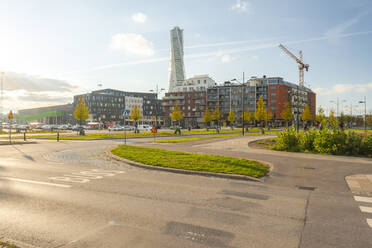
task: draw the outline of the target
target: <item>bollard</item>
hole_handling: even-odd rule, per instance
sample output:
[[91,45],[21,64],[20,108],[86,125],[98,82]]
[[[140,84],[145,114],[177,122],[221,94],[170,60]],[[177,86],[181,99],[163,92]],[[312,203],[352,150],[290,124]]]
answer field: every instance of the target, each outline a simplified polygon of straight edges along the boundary
[[60,139],[59,132],[57,132],[57,141],[58,143]]
[[24,141],[26,141],[26,131],[24,134]]

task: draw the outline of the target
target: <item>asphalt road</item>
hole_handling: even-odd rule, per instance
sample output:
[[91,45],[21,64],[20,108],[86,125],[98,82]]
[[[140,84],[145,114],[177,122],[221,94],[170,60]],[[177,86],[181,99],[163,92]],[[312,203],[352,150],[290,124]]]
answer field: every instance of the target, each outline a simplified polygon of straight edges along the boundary
[[372,161],[367,159],[356,159],[300,154],[281,153],[247,148],[247,143],[252,137],[238,138],[224,138],[168,145],[145,143],[146,139],[131,140],[127,142],[141,143],[166,149],[225,155],[269,161],[275,166],[273,172],[263,183],[169,173],[136,168],[112,160],[105,156],[105,151],[123,142],[119,141],[40,141],[36,144],[0,146],[0,236],[38,247],[286,247],[372,247],[372,230],[366,221],[366,213],[362,213],[345,181],[345,176],[356,174],[372,174]]

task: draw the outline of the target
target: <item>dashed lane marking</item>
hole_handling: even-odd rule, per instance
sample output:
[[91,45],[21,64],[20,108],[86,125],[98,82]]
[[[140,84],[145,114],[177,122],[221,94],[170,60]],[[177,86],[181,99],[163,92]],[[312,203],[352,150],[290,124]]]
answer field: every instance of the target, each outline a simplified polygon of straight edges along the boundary
[[58,187],[66,188],[70,188],[72,186],[68,185],[52,183],[45,182],[39,181],[30,180],[17,178],[7,177],[0,177],[0,179],[5,180],[19,182],[35,184],[51,186]]
[[372,213],[372,207],[370,207],[360,206],[360,210],[363,212],[368,213]]
[[370,203],[372,203],[372,197],[366,197],[358,196],[354,196],[355,201]]

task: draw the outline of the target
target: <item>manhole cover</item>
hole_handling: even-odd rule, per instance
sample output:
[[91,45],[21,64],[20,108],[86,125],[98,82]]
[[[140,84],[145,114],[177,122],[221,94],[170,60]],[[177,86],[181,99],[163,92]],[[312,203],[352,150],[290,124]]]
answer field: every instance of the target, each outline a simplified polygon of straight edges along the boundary
[[204,227],[195,225],[177,222],[168,222],[165,228],[165,233],[169,235],[173,235],[178,237],[212,247],[229,247],[229,243],[234,239],[235,235],[232,233],[221,230]]
[[298,189],[303,190],[313,191],[317,188],[316,187],[302,186],[296,186]]

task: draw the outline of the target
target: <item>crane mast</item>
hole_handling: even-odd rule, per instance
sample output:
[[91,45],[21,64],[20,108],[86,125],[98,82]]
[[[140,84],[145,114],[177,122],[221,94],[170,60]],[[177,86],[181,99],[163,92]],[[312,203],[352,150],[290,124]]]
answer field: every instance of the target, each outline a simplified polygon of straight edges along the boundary
[[304,86],[304,68],[307,72],[309,69],[309,65],[303,63],[303,55],[301,50],[299,53],[299,58],[297,57],[292,53],[285,47],[281,44],[278,46],[286,53],[295,60],[299,65],[298,64],[299,72],[299,84],[300,86]]

